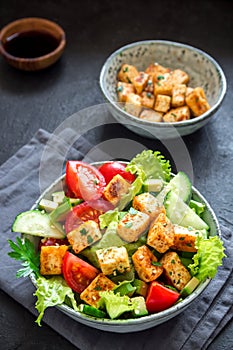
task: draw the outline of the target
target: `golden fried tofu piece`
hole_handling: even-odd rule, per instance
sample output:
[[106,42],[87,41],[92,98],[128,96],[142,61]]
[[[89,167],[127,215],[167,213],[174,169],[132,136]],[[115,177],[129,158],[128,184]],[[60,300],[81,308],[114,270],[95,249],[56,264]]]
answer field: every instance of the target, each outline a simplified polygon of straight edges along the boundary
[[99,293],[103,291],[108,291],[113,290],[116,285],[108,278],[103,274],[101,273],[97,275],[97,276],[88,286],[80,295],[80,299],[87,303],[88,304],[94,307],[98,307],[98,302],[100,298],[100,294]]
[[198,234],[198,230],[191,229],[177,225],[174,225],[174,242],[172,247],[171,248],[175,250],[181,251],[192,252],[196,252],[197,248],[195,247],[196,239]]
[[147,83],[149,76],[147,73],[140,71],[142,72],[138,72],[140,73],[132,79],[132,82],[135,88],[137,93],[140,94],[143,90],[147,84]]
[[144,109],[140,114],[139,118],[142,119],[152,122],[162,122],[163,118],[163,114],[162,112],[158,112],[154,110],[150,109]]
[[43,246],[41,247],[40,260],[40,271],[41,275],[58,275],[62,274],[62,264],[63,258],[65,254],[68,249],[67,245],[59,245],[57,246]]
[[89,246],[101,239],[102,237],[101,230],[100,232],[99,226],[95,221],[91,220],[87,220],[81,224],[76,228],[68,233],[67,232],[67,237],[70,244],[71,244],[72,248],[76,254],[77,254],[84,249]]
[[141,95],[141,103],[143,107],[144,105],[144,107],[152,109],[154,107],[155,97],[152,93],[144,91],[143,91]]
[[170,96],[158,94],[156,97],[155,103],[154,107],[155,111],[165,113],[169,111],[171,102],[171,98]]
[[173,225],[167,217],[165,213],[163,212],[162,211],[152,223],[149,230],[147,238],[147,244],[155,249],[160,253],[163,253],[167,251],[174,243],[174,229]]
[[122,82],[118,82],[117,85],[117,90],[118,98],[120,102],[125,102],[129,93],[133,93],[135,92],[135,88],[134,88],[133,84]]
[[169,73],[170,71],[170,69],[161,65],[157,63],[153,63],[155,64],[151,64],[146,68],[145,72],[151,76],[154,77],[154,76],[156,77],[160,75],[162,75],[166,73]]
[[191,278],[191,276],[189,272],[182,263],[177,253],[175,252],[166,252],[160,260],[161,265],[162,264],[164,271],[164,275],[168,283],[174,287],[178,290],[182,290],[187,283],[188,283]]
[[152,281],[156,279],[162,274],[163,270],[162,265],[161,267],[158,263],[158,267],[156,264],[158,261],[157,259],[146,245],[142,245],[144,246],[139,247],[136,252],[132,255],[132,260],[136,271],[140,279],[144,281],[144,282],[148,282]]
[[122,247],[110,247],[97,250],[96,253],[101,270],[105,275],[110,275],[112,274],[116,276],[117,272],[122,273],[129,271],[130,271],[130,265],[129,260],[128,253],[125,247],[121,246]]
[[180,69],[176,69],[171,72],[171,78],[173,85],[173,86],[177,84],[187,84],[189,81],[189,75],[187,73]]
[[157,200],[153,195],[148,192],[144,192],[144,193],[138,195],[134,197],[132,204],[133,208],[148,215],[149,216],[151,220],[153,220],[162,212],[166,213],[165,212],[165,210],[164,206],[160,206]]
[[196,87],[198,88],[194,88],[192,92],[189,93],[186,97],[186,103],[189,107],[191,110],[193,115],[195,116],[199,116],[204,113],[211,108],[206,98],[204,91],[201,87]]
[[164,113],[163,120],[166,122],[176,122],[190,119],[190,111],[188,106],[181,106],[183,107],[179,107],[171,109],[165,114]]
[[132,65],[127,64],[123,64],[121,67],[120,71],[118,73],[118,80],[128,83],[132,83],[132,82],[135,77],[139,75],[139,73],[136,67]]
[[186,92],[187,88],[185,84],[177,84],[173,87],[172,94],[172,98],[171,103],[172,107],[179,107],[184,105],[185,103]]
[[133,242],[137,241],[140,236],[148,229],[150,223],[150,219],[149,215],[146,214],[135,210],[135,213],[128,212],[120,221],[117,228],[117,233],[121,238],[127,242]]
[[129,93],[126,98],[126,100],[125,107],[124,107],[126,112],[134,116],[138,117],[140,113],[142,108],[141,101],[141,96],[138,95],[134,93]]
[[103,194],[105,199],[107,200],[115,206],[118,204],[123,195],[127,193],[129,189],[130,185],[130,183],[124,179],[121,175],[117,174],[112,179],[107,185],[104,190],[104,192]]
[[173,85],[174,85],[172,80],[171,77],[171,73],[164,73],[166,74],[155,76],[153,81],[154,83],[154,95],[157,96],[158,94],[162,95],[166,95],[171,96],[172,94]]

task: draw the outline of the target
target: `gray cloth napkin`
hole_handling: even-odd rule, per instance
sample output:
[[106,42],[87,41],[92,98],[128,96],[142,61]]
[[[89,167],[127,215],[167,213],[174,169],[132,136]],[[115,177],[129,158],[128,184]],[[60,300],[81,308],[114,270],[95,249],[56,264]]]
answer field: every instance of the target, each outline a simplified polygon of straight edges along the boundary
[[[73,320],[55,308],[51,308],[46,311],[43,321],[56,331],[63,336],[81,350],[101,350],[105,348],[111,348],[112,350],[129,349],[139,350],[144,349],[150,350],[156,348],[160,350],[166,349],[179,350],[206,349],[228,321],[232,318],[233,312],[232,306],[233,294],[233,238],[230,229],[222,227],[222,234],[225,244],[227,257],[219,269],[218,274],[215,279],[211,281],[207,288],[191,306],[179,315],[163,324],[148,330],[131,334],[120,334],[100,331],[83,325]],[[5,267],[0,269],[0,288],[33,313],[36,319],[37,313],[35,306],[34,287],[29,279],[17,279],[15,275],[21,264],[9,258],[7,254],[10,250],[7,239],[15,239],[15,235],[11,231],[12,222],[18,213],[29,209],[38,197],[40,193],[39,180],[39,169],[44,148],[51,135],[43,130],[39,130],[28,144],[23,147],[12,157],[0,167],[0,209],[1,223],[0,248],[0,265]],[[86,152],[91,148],[91,144],[82,139],[76,141],[75,148],[71,151],[72,156],[81,159]]]

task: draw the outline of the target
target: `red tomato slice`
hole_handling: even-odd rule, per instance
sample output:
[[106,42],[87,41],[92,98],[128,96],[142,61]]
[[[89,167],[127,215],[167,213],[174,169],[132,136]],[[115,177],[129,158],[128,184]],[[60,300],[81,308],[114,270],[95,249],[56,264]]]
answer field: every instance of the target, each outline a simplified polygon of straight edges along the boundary
[[64,278],[69,286],[73,290],[78,293],[81,293],[91,282],[99,273],[99,271],[94,267],[73,254],[67,251],[63,259],[62,270]]
[[68,161],[66,164],[66,181],[68,188],[76,197],[81,198],[85,200],[95,200],[101,197],[104,190],[106,184],[104,177],[98,170],[98,169],[91,165],[80,161]]
[[131,183],[135,180],[135,175],[125,170],[126,166],[125,164],[119,162],[113,161],[114,162],[109,162],[105,163],[101,166],[100,166],[98,170],[101,172],[105,179],[106,183],[107,185],[113,177],[118,174],[122,176],[123,178]]
[[180,295],[179,293],[168,288],[156,281],[154,281],[150,284],[146,300],[146,305],[147,309],[150,313],[159,312],[169,308],[170,307],[179,299]]
[[66,233],[67,233],[73,230],[79,226],[79,225],[88,220],[92,220],[98,223],[99,223],[98,217],[102,214],[103,214],[103,211],[94,208],[90,206],[87,202],[84,202],[72,208],[72,210],[67,214],[65,224],[65,229]]

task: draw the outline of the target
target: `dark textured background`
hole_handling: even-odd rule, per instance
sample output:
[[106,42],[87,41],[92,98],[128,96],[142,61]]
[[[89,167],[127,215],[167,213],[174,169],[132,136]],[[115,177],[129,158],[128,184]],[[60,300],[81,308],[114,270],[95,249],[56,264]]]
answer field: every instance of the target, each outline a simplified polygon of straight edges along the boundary
[[[66,30],[67,40],[67,47],[61,60],[51,68],[39,73],[28,73],[17,71],[9,66],[0,57],[0,165],[31,139],[38,128],[43,128],[51,132],[64,120],[78,110],[104,101],[99,88],[98,80],[101,67],[105,60],[115,49],[133,41],[148,39],[164,39],[178,41],[198,47],[213,56],[220,64],[225,72],[228,83],[228,91],[222,106],[208,125],[194,134],[183,138],[193,161],[195,185],[205,196],[215,210],[220,222],[232,228],[232,191],[233,139],[232,135],[233,121],[232,99],[233,89],[233,2],[229,0],[215,1],[155,1],[109,1],[45,0],[41,1],[9,0],[0,0],[0,27],[17,18],[32,16],[45,17],[59,23]],[[34,317],[8,296],[0,291],[0,349],[6,350],[49,349],[75,349],[73,346],[45,325],[41,329],[36,325]],[[209,348],[209,350],[233,350],[233,323],[231,322]],[[121,126],[117,131],[133,138],[137,138]],[[151,142],[143,140],[147,144],[151,146]]]

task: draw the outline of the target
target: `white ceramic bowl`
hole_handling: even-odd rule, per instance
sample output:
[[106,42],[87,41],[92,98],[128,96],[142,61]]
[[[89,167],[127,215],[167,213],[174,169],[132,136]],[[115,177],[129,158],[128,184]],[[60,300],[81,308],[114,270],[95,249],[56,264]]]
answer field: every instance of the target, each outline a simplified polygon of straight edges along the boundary
[[[57,306],[58,309],[73,319],[81,323],[94,328],[106,331],[120,333],[135,332],[151,328],[167,321],[185,310],[203,291],[206,288],[210,281],[208,278],[206,281],[201,283],[192,294],[179,303],[164,311],[146,316],[124,320],[98,319],[73,310],[73,309],[66,305]],[[212,209],[204,197],[193,187],[193,198],[200,201],[206,205],[204,216],[205,221],[207,222],[210,228],[210,235],[221,235],[219,223]],[[47,189],[41,195],[31,209],[37,208],[38,204],[42,198],[51,199],[53,193],[63,189],[65,175],[58,179]],[[35,247],[38,247],[39,239],[38,237],[25,235],[35,244]],[[34,274],[31,274],[30,277],[34,285],[36,286],[36,280]],[[97,162],[92,164],[98,166],[104,163]]]
[[[110,104],[110,110],[115,119],[134,132],[142,136],[151,138],[166,139],[187,135],[192,133],[204,126],[210,119],[220,106],[225,95],[227,86],[226,79],[222,69],[216,61],[206,53],[194,47],[179,43],[169,41],[157,40],[147,40],[133,43],[120,48],[111,54],[107,59],[102,68],[100,75],[100,87],[105,98]],[[131,64],[136,66],[138,70],[144,70],[153,62],[157,62],[162,65],[174,69],[178,68],[187,72],[190,77],[190,81],[189,86],[194,87],[199,86],[203,88],[211,108],[201,116],[193,118],[189,120],[172,123],[156,122],[152,122],[140,119],[129,114],[123,110],[122,105],[118,100],[116,88],[118,71],[123,63]]]

